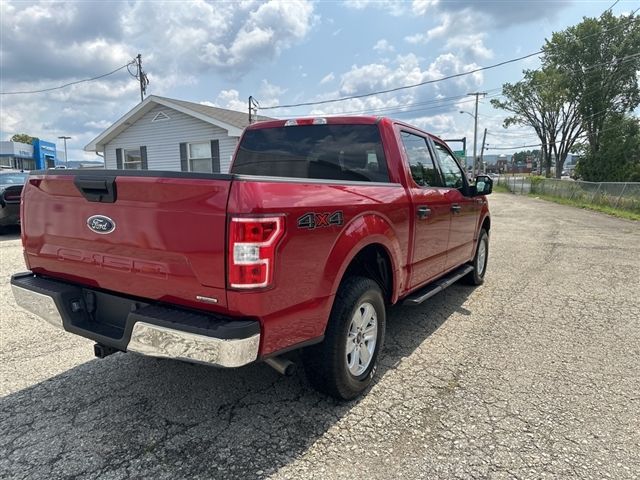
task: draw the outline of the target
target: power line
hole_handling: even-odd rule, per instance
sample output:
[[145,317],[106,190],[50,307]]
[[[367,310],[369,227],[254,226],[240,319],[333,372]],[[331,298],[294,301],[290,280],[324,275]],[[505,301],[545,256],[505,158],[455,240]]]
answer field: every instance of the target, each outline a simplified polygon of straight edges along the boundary
[[369,93],[313,102],[306,102],[295,104],[262,107],[262,110],[276,109],[318,105],[332,103],[354,99],[362,98],[384,94],[403,90],[440,82],[468,75],[519,61],[541,54],[542,50],[516,58],[497,63],[489,66],[481,67],[468,71],[418,83]]
[[[398,113],[407,113],[411,112],[435,109],[458,104],[474,102],[473,98],[467,101],[457,101],[451,102],[452,100],[463,99],[469,95],[458,95],[456,96],[446,97],[419,102],[401,104],[385,107],[357,110],[342,112],[335,112],[336,115],[365,114],[372,114],[385,112],[389,114]],[[605,62],[595,63],[584,70],[564,71],[567,73],[582,73],[585,71],[605,65],[626,63],[640,56],[640,52],[623,57]],[[503,92],[497,93],[503,89],[499,87],[487,90],[487,92],[497,92],[485,97],[489,99],[501,96]],[[409,107],[430,104],[439,104],[429,108],[413,110],[402,110],[403,107]],[[282,117],[285,118],[294,118],[297,116],[294,115]]]
[[44,89],[27,91],[1,92],[0,91],[0,95],[8,95],[25,94],[42,93],[60,89],[73,85],[88,82],[94,81],[108,76],[113,74],[131,65],[135,64],[135,59],[126,64],[121,66],[114,70],[110,72],[94,77],[76,81],[70,82],[63,85],[58,86]]
[[[556,140],[555,142],[541,143],[508,147],[488,147],[487,150],[511,150],[524,148],[537,147],[541,147],[544,145],[548,146],[558,144],[556,143],[561,143],[561,140]],[[595,135],[595,133],[591,133],[585,132],[580,135],[576,137],[576,140],[581,139]],[[599,133],[618,129],[620,127],[613,127],[609,128],[600,130]]]
[[616,0],[609,8],[605,10],[601,16],[605,13],[605,12],[610,11],[618,4],[620,0]]
[[[351,111],[318,114],[327,116],[334,115],[341,115],[375,114],[382,113],[389,114],[414,112],[419,111],[430,110],[443,108],[449,106],[474,102],[474,99],[464,100],[468,95],[458,95],[460,96],[445,97],[438,99],[430,100],[422,102],[406,103],[370,109],[355,110]],[[406,108],[424,105],[431,105],[427,107],[411,110],[406,110]],[[486,97],[493,98],[503,94],[499,93]],[[284,116],[279,118],[297,118],[294,114],[293,116]]]
[[[469,95],[455,95],[457,96],[446,97],[419,102],[407,103],[378,108],[357,110],[342,112],[335,112],[327,114],[319,114],[322,115],[346,115],[369,114],[378,114],[383,113],[387,115],[410,113],[439,109],[449,106],[467,103],[475,102],[475,98],[464,101],[458,101]],[[640,56],[640,52],[620,58],[605,62],[601,62],[587,67],[590,69],[600,66],[614,63],[621,64],[632,60],[636,57]],[[490,99],[499,97],[503,95],[501,86],[487,90],[487,92],[496,92],[484,98]],[[405,108],[422,105],[434,105],[426,108],[407,110]],[[297,118],[297,114],[296,115],[282,116],[279,118]],[[585,70],[575,70],[574,73],[581,73]],[[486,117],[490,117],[480,113],[479,116]]]
[[[475,98],[463,101],[452,101],[445,103],[429,106],[423,108],[411,109],[407,110],[406,107],[416,106],[424,104],[424,102],[401,104],[388,107],[382,107],[378,109],[371,109],[347,112],[323,113],[316,114],[319,116],[344,116],[364,114],[375,115],[387,115],[385,116],[400,114],[412,113],[432,110],[436,110],[452,106],[457,105],[475,102]],[[282,119],[299,118],[295,114],[290,116],[278,116]],[[479,117],[492,118],[494,117],[479,113]],[[503,95],[499,94],[486,97],[491,98]],[[460,97],[463,98],[468,96],[466,95]]]
[[[484,67],[480,67],[472,70],[435,79],[408,85],[356,95],[348,96],[325,100],[307,102],[303,102],[295,104],[276,105],[265,107],[261,107],[262,110],[267,110],[308,106],[320,105],[339,102],[349,100],[369,97],[403,90],[440,82],[461,77],[513,63],[541,54],[545,51],[542,49],[539,51]],[[580,41],[621,27],[637,19],[630,17],[629,21],[606,30],[605,30],[580,37]],[[632,11],[629,16],[632,17],[640,8]]]

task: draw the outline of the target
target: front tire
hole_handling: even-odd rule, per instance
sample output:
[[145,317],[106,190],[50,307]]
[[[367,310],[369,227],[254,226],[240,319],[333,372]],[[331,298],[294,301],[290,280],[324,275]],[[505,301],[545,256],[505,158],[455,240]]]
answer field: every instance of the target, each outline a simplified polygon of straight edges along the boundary
[[481,285],[484,281],[488,259],[489,249],[489,236],[487,231],[483,228],[480,232],[474,258],[472,262],[473,270],[463,278],[464,282],[471,285]]
[[336,296],[325,334],[323,343],[306,348],[303,353],[304,365],[307,377],[312,385],[318,390],[341,400],[351,400],[368,388],[377,369],[377,360],[384,341],[386,322],[386,315],[384,299],[380,288],[376,282],[368,278],[360,277],[350,277],[343,282]]

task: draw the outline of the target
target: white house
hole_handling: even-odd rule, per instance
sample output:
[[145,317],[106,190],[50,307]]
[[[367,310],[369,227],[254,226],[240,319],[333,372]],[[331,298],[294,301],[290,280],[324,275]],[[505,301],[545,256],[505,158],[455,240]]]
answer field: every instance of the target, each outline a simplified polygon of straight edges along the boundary
[[[122,117],[85,147],[85,151],[94,152],[104,156],[106,169],[137,169],[206,172],[228,172],[232,156],[242,131],[249,123],[248,113],[239,112],[185,101],[151,95]],[[261,121],[269,118],[260,116]]]

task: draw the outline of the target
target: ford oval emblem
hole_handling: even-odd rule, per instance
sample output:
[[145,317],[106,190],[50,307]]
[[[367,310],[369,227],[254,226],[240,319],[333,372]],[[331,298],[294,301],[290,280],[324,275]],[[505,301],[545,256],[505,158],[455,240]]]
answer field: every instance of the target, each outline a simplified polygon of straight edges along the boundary
[[96,233],[101,234],[109,234],[115,230],[116,226],[115,222],[111,218],[101,215],[95,215],[87,218],[87,225],[90,229]]

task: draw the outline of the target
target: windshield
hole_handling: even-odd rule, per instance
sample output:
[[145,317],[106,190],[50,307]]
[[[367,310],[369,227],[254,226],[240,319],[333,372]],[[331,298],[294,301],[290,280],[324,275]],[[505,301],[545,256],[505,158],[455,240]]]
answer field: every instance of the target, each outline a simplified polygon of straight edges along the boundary
[[246,131],[239,147],[231,172],[237,174],[351,181],[389,182],[386,162],[377,125],[304,125],[269,128]]

